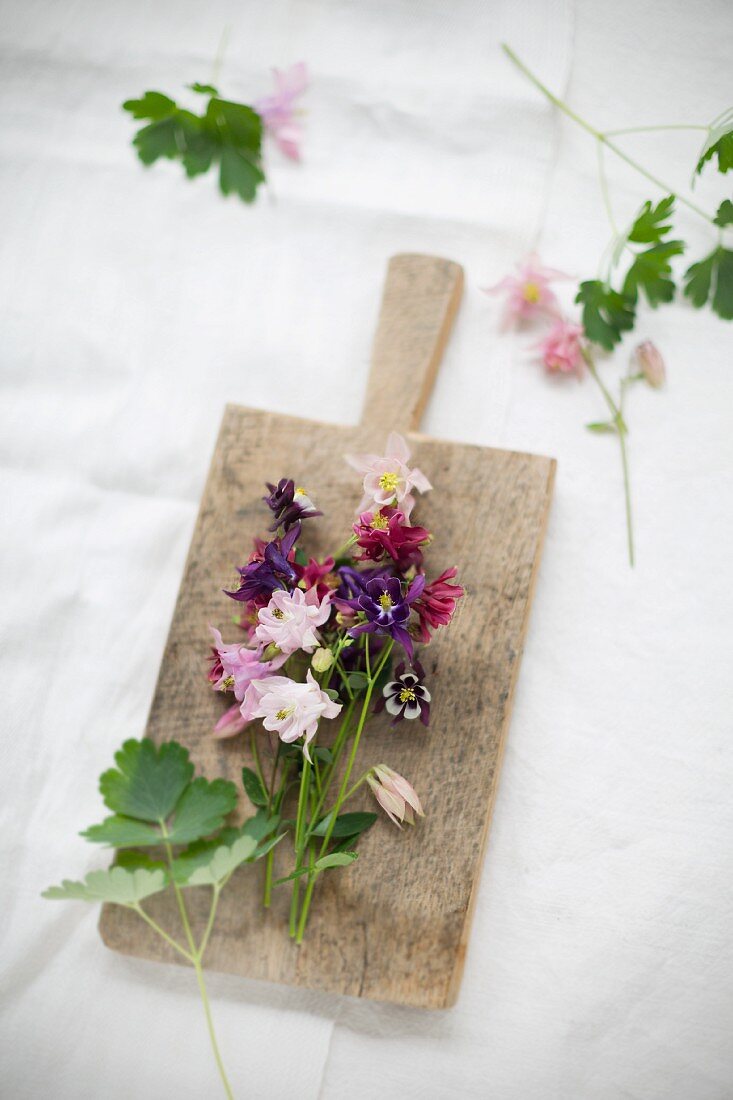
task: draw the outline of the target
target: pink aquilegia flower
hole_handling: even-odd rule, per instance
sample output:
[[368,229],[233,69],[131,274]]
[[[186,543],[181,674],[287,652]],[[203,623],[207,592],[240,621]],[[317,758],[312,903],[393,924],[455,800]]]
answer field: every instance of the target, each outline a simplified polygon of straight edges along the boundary
[[648,384],[653,388],[659,388],[664,384],[666,377],[665,363],[661,354],[654,343],[649,340],[645,340],[636,347],[632,356],[632,361]]
[[280,150],[292,160],[300,161],[300,143],[302,136],[302,129],[298,119],[298,110],[294,103],[305,90],[308,84],[307,66],[304,62],[300,62],[283,71],[272,69],[275,88],[274,94],[263,97],[254,104],[254,108],[261,117],[266,129],[273,137]]
[[312,588],[305,592],[297,587],[291,593],[281,588],[275,591],[266,607],[259,610],[258,615],[259,624],[255,631],[255,637],[263,644],[276,646],[282,654],[289,655],[300,649],[310,653],[318,646],[320,641],[316,628],[326,622],[331,612],[330,591],[319,601],[317,590]]
[[457,575],[457,567],[451,567],[443,572],[438,578],[426,585],[412,606],[419,616],[420,641],[427,645],[431,639],[430,630],[449,624],[455,611],[456,601],[466,593],[460,585],[450,583]]
[[224,644],[220,633],[216,628],[209,626],[215,642],[211,659],[212,663],[209,678],[216,691],[233,691],[237,700],[241,702],[248,684],[254,679],[260,679],[281,666],[286,658],[285,654],[270,661],[262,661],[263,647],[250,648],[241,643]]
[[484,288],[484,293],[491,295],[504,293],[506,300],[502,320],[502,328],[507,329],[534,318],[539,314],[557,315],[558,311],[557,299],[550,286],[552,282],[570,277],[561,272],[543,266],[533,253],[519,264],[516,274],[507,276],[491,288]]
[[417,794],[411,784],[396,771],[384,764],[380,764],[372,769],[371,773],[367,776],[367,781],[379,804],[393,822],[400,828],[402,823],[415,824],[414,813],[424,817],[424,812]]
[[544,365],[549,373],[574,374],[579,377],[582,375],[583,360],[582,354],[584,330],[582,326],[560,317],[555,322],[546,337],[537,346],[541,352]]
[[291,743],[303,736],[304,740],[303,752],[309,761],[308,746],[315,736],[320,718],[335,718],[343,707],[334,701],[322,690],[309,668],[305,683],[299,683],[287,677],[274,676],[253,685],[254,690],[259,696],[252,708],[252,717],[263,719],[264,728],[277,734],[284,743]]
[[425,475],[417,468],[410,469],[407,465],[410,455],[406,440],[399,434],[393,431],[388,437],[385,455],[367,454],[345,456],[347,463],[363,476],[364,496],[357,511],[361,513],[376,506],[378,510],[386,506],[398,506],[407,520],[416,500],[411,491],[428,492],[432,487]]

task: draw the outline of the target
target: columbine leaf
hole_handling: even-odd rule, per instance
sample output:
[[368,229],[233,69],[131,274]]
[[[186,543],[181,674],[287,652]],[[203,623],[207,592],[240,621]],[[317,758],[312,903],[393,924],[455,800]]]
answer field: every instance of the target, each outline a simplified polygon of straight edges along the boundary
[[246,202],[252,202],[255,198],[258,185],[266,179],[259,166],[252,162],[247,156],[236,149],[229,147],[224,147],[221,152],[220,179],[220,189],[223,194],[237,193]]
[[[259,810],[253,817],[248,819],[241,827],[240,832],[243,834],[252,836],[255,840],[259,842],[263,840],[276,830],[280,822],[280,815],[270,815],[264,810]],[[220,835],[224,838],[226,830]]]
[[259,114],[246,105],[235,103],[214,97],[209,101],[204,118],[204,124],[209,133],[220,143],[242,151],[248,150],[252,155],[259,155],[262,137],[262,120]]
[[581,283],[575,301],[583,306],[582,321],[587,338],[609,351],[621,340],[623,332],[633,329],[635,317],[634,302],[599,280],[592,280]]
[[586,429],[592,432],[601,434],[602,433],[616,433],[617,429],[614,423],[610,422],[592,422],[585,425]]
[[122,867],[129,870],[143,869],[148,870],[163,870],[167,875],[168,871],[166,863],[161,859],[157,858],[153,858],[146,852],[133,849],[125,849],[116,853],[114,865]]
[[106,805],[115,813],[149,822],[159,821],[168,817],[191,780],[194,770],[187,750],[176,742],[163,743],[158,749],[148,738],[138,741],[129,739],[115,755],[116,767],[105,772],[100,779],[100,789]]
[[703,259],[691,265],[685,275],[685,294],[696,308],[701,308],[709,301],[713,310],[724,320],[733,320],[733,251],[719,247]]
[[725,173],[733,167],[733,107],[721,114],[711,125],[705,142],[701,150],[695,169],[695,174],[700,174],[706,162],[717,156],[718,163],[718,172]]
[[315,864],[315,870],[322,871],[331,868],[341,866],[346,866],[354,862],[358,857],[358,853],[354,852],[333,852],[317,860]]
[[[377,813],[365,812],[353,812],[339,815],[336,820],[330,835],[336,838],[345,837],[353,837],[370,828],[374,823],[377,817]],[[332,815],[330,814],[321,820],[311,833],[317,836],[326,836]]]
[[635,243],[658,243],[671,229],[671,224],[668,220],[672,215],[674,207],[674,196],[669,196],[659,201],[655,206],[648,200],[641,209],[635,220],[631,230],[628,236],[628,240]]
[[246,793],[253,805],[257,807],[265,807],[268,801],[268,797],[261,780],[257,773],[248,767],[242,767],[242,781]]
[[671,277],[671,257],[681,254],[684,250],[684,245],[681,240],[657,243],[636,256],[626,276],[623,286],[623,295],[636,304],[640,289],[643,291],[650,305],[654,308],[661,303],[671,301],[675,292],[675,285]]
[[93,843],[103,844],[110,847],[121,848],[150,847],[159,845],[161,841],[161,831],[152,825],[119,815],[111,815],[99,824],[91,826],[80,834],[85,839]]
[[139,158],[147,167],[160,158],[174,159],[180,152],[178,137],[179,128],[173,118],[168,118],[151,124],[141,129],[133,140],[133,144],[137,149]]
[[42,896],[48,899],[74,899],[95,902],[107,902],[123,905],[134,905],[146,898],[165,889],[167,885],[167,876],[163,870],[130,870],[117,866],[108,869],[89,873],[83,882],[64,880],[60,886],[52,887],[45,891]]
[[721,227],[725,227],[733,224],[733,201],[726,199],[721,202],[714,219],[715,224]]
[[350,688],[354,691],[360,691],[367,688],[369,681],[369,677],[362,671],[356,671],[349,674],[348,681]]
[[218,90],[212,85],[195,82],[186,86],[196,93],[205,95],[218,96],[219,94]]
[[[220,885],[243,863],[253,857],[256,851],[257,843],[251,836],[242,835],[230,845],[213,844],[207,854],[199,853],[194,866],[184,858],[178,859],[176,869],[176,879],[181,885],[189,886]],[[188,864],[188,874],[184,879],[178,878],[182,864],[184,871]]]
[[226,816],[235,808],[237,801],[237,791],[235,785],[228,780],[218,779],[211,782],[201,776],[193,781],[176,806],[172,822],[168,827],[168,840],[174,844],[183,844],[192,842],[208,835],[221,827]]
[[131,113],[134,119],[147,119],[151,121],[155,121],[166,118],[171,115],[177,110],[176,103],[166,95],[153,91],[146,91],[140,99],[129,99],[123,103],[123,109]]

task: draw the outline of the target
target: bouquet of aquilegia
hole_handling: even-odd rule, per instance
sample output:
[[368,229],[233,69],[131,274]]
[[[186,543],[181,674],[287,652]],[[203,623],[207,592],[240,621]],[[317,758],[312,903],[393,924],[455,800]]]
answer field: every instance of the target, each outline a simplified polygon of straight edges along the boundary
[[[269,756],[258,750],[258,726],[250,725],[255,769],[243,767],[241,780],[257,812],[237,828],[225,822],[238,800],[235,783],[196,776],[187,750],[177,742],[127,741],[115,756],[115,766],[102,774],[99,789],[111,815],[81,834],[89,841],[118,849],[113,867],[89,872],[83,881],[66,880],[44,892],[48,899],[102,902],[130,909],[195,970],[212,1048],[227,1097],[233,1096],[216,1039],[203,972],[203,960],[215,922],[220,895],[242,864],[265,860],[265,905],[269,905],[273,883],[273,849],[289,835],[293,840],[294,868],[281,882],[293,880],[289,932],[301,943],[316,882],[321,872],[354,862],[358,838],[375,820],[376,814],[341,811],[365,782],[392,821],[399,826],[424,812],[411,783],[382,762],[354,774],[358,749],[371,711],[386,709],[394,723],[418,718],[428,726],[430,695],[414,646],[430,642],[431,631],[449,623],[463,589],[452,582],[457,570],[449,568],[429,584],[423,571],[423,551],[432,537],[424,527],[410,525],[414,489],[423,492],[432,487],[420,470],[408,468],[409,452],[403,438],[392,433],[385,456],[367,455],[348,459],[364,477],[364,496],[351,537],[335,555],[320,562],[306,556],[298,545],[304,520],[320,515],[304,491],[287,478],[272,486],[266,500],[273,517],[269,542],[259,539],[231,597],[243,606],[238,620],[247,641],[224,645],[218,630],[209,676],[215,690],[234,693],[236,701],[217,724],[215,735],[228,738],[259,719],[270,736]],[[173,892],[184,938],[160,926],[146,907],[153,895]],[[210,890],[209,915],[201,935],[195,935],[185,897],[191,889]],[[392,670],[395,645],[400,658]]]
[[[392,432],[384,455],[347,456],[347,460],[363,477],[364,497],[347,543],[322,562],[308,557],[299,544],[304,522],[321,515],[303,488],[287,477],[269,486],[265,502],[272,514],[270,542],[256,538],[250,559],[239,571],[238,587],[226,594],[243,606],[238,621],[248,640],[225,645],[217,629],[209,677],[215,690],[234,693],[235,701],[214,728],[216,737],[233,736],[250,724],[254,769],[243,769],[244,786],[254,805],[279,818],[279,832],[291,835],[294,861],[291,873],[275,884],[292,880],[290,935],[302,942],[316,880],[323,871],[354,862],[358,836],[373,824],[376,814],[344,812],[348,802],[365,782],[383,809],[397,826],[423,813],[419,798],[409,781],[381,762],[357,765],[357,754],[371,711],[386,709],[394,723],[419,719],[428,726],[431,695],[414,648],[430,643],[432,630],[448,624],[464,589],[452,582],[457,569],[448,569],[429,583],[423,568],[423,551],[432,539],[429,530],[411,523],[414,494],[432,488],[424,473],[408,466],[409,452],[404,438]],[[267,854],[264,903],[269,906],[273,881],[273,851]],[[269,735],[268,757],[258,749],[260,722]],[[286,818],[286,799],[297,790],[297,808]]]

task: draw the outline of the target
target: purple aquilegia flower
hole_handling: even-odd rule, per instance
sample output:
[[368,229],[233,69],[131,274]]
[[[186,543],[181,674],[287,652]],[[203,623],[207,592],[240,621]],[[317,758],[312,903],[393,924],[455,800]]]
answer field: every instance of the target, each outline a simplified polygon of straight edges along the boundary
[[298,575],[288,558],[301,531],[300,524],[295,524],[282,539],[275,539],[266,545],[261,559],[257,558],[238,570],[240,577],[240,584],[236,591],[224,591],[232,598],[241,602],[248,602],[252,601],[267,604],[273,591],[278,588],[290,589],[295,583]]
[[413,643],[407,629],[412,602],[420,596],[426,580],[422,574],[417,574],[405,594],[401,580],[395,577],[376,577],[366,582],[362,592],[357,599],[348,602],[352,608],[365,616],[366,621],[352,628],[348,633],[355,638],[361,634],[377,632],[388,635],[403,646],[410,660],[413,656]]
[[419,717],[424,725],[428,727],[429,721],[431,694],[423,683],[425,675],[424,670],[419,661],[414,661],[412,669],[406,672],[404,663],[400,663],[395,670],[395,679],[383,687],[383,699],[379,701],[376,710],[385,709],[393,716],[392,725],[396,724],[403,719],[413,720]]
[[312,518],[324,514],[318,510],[302,487],[296,487],[293,480],[282,478],[276,486],[271,483],[266,483],[270,493],[263,499],[273,513],[274,521],[269,530],[274,531],[281,527],[286,532],[298,522],[308,518]]

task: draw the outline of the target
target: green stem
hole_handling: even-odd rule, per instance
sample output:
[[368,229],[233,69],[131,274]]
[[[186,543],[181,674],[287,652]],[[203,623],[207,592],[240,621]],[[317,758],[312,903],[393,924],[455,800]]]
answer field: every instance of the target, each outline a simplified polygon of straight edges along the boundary
[[208,921],[198,949],[198,958],[202,960],[208,944],[213,927],[222,886],[217,884],[213,886],[213,892]]
[[661,124],[663,125],[642,126],[638,126],[604,131],[605,136],[621,136],[631,134],[668,131],[702,131],[709,132],[709,127],[705,125],[695,124]]
[[[390,638],[385,645],[385,649],[372,675],[370,665],[368,639],[366,646],[366,663],[370,673],[369,682],[366,689],[360,716],[346,768],[334,806],[329,815],[329,824],[322,842],[319,858],[326,853],[340,808],[345,800],[348,784],[358,750],[361,736],[366,722],[374,686],[391,652],[393,642]],[[309,874],[296,937],[296,943],[302,943],[313,893],[318,875],[318,870],[312,870]]]
[[193,965],[194,960],[193,956],[179,943],[175,940],[143,910],[139,902],[130,906],[143,920],[175,950],[179,953]]
[[210,916],[200,950],[196,946],[182,893],[174,875],[172,846],[168,838],[168,833],[164,820],[159,820],[161,831],[171,879],[183,925],[190,948],[190,959],[195,970],[201,998],[204,1009],[210,1042],[226,1095],[229,1100],[233,1100],[233,1093],[226,1074],[217,1041],[201,963],[202,956],[213,924],[216,906],[212,905],[213,912]]
[[618,146],[609,136],[612,132],[600,131],[570,108],[568,104],[552,93],[518,57],[514,51],[506,44],[502,44],[502,50],[511,61],[544,96],[568,117],[610,150],[641,175],[665,193],[674,196],[682,204],[702,218],[709,224],[714,224],[713,219],[701,208],[681,194],[676,189],[657,177]]
[[[311,766],[304,754],[302,762],[302,768],[295,829],[295,846],[296,860],[294,870],[300,869],[302,857],[305,846],[303,842],[303,835],[310,780],[310,770]],[[290,912],[290,935],[295,937],[297,930],[298,909],[300,893],[300,880],[297,876],[293,881]]]
[[[631,494],[630,478],[626,438],[628,431],[623,415],[623,404],[617,405],[598,373],[592,354],[587,347],[582,349],[582,354],[590,373],[600,390],[611,413],[612,418],[619,439],[624,485],[626,526],[629,563],[632,568],[635,563],[635,559]],[[623,381],[621,391],[623,399],[624,385]]]

